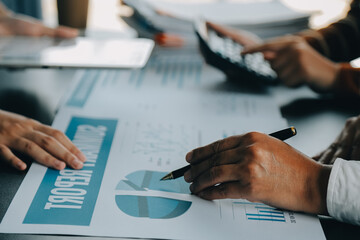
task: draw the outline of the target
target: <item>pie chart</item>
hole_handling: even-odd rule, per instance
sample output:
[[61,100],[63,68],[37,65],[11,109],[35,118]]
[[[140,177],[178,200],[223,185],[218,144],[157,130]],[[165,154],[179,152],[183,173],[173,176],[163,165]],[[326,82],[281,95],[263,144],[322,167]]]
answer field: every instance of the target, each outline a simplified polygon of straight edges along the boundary
[[134,191],[134,194],[128,195],[115,194],[115,200],[118,207],[124,213],[133,217],[156,219],[167,219],[179,217],[187,211],[191,206],[192,202],[188,201],[158,196],[143,196],[145,191],[155,191],[170,192],[184,194],[190,194],[189,188],[189,184],[185,182],[183,178],[179,178],[171,181],[159,181],[168,172],[161,172],[142,170],[128,174],[125,179],[120,181],[117,186],[116,190]]

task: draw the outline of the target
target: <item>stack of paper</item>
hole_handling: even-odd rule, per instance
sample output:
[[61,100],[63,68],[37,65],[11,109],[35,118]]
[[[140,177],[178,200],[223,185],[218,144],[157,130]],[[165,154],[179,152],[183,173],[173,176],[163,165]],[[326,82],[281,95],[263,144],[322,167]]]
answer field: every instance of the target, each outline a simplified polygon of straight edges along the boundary
[[[252,32],[263,38],[267,38],[285,34],[295,33],[304,29],[308,28],[309,17],[312,16],[308,13],[301,13],[291,9],[278,0],[268,1],[248,1],[244,2],[224,1],[214,1],[200,2],[198,1],[184,2],[164,0],[124,0],[126,4],[132,7],[150,23],[159,30],[170,32],[176,32],[181,34],[188,33],[193,31],[192,22],[200,17],[213,22],[247,30]],[[137,21],[133,17],[132,22]],[[139,26],[134,28],[139,29]]]

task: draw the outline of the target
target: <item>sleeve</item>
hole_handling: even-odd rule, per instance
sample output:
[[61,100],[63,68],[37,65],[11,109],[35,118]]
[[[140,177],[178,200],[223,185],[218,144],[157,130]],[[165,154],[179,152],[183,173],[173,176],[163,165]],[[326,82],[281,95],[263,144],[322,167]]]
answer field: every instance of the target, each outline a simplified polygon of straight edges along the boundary
[[360,180],[359,182],[360,174],[360,161],[347,161],[339,158],[335,162],[331,171],[328,186],[327,199],[327,208],[330,215],[334,218],[340,221],[347,222],[353,224],[360,225]]
[[299,33],[311,46],[326,57],[336,62],[348,62],[360,56],[360,0],[352,0],[351,7],[346,17],[332,24],[325,28],[318,30],[309,30]]
[[335,93],[341,95],[354,96],[360,96],[360,68],[355,68],[350,65],[352,64],[346,63],[341,63],[340,65],[340,69],[335,81],[334,86],[333,88]]
[[335,62],[340,62],[340,70],[338,76],[336,77],[335,84],[333,88],[334,93],[342,95],[353,96],[360,96],[360,68],[353,68],[350,64],[346,63],[360,56],[360,0],[353,0],[351,4],[350,10],[345,18],[328,26],[328,27],[318,30],[308,30],[298,34],[306,40],[313,48],[326,57]]

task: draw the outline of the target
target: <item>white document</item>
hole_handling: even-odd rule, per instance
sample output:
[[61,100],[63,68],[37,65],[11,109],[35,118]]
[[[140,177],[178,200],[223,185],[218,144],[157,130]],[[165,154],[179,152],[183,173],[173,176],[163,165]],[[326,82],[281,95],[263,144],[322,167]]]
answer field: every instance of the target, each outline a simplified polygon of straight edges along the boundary
[[196,50],[191,52],[179,53],[175,51],[155,51],[145,68],[127,71],[121,70],[90,70],[79,72],[71,89],[64,100],[64,107],[69,108],[81,109],[86,112],[95,111],[100,114],[105,114],[110,110],[104,106],[110,106],[117,116],[141,116],[147,119],[161,119],[171,121],[179,120],[186,122],[197,123],[210,122],[221,125],[225,125],[232,122],[234,127],[240,119],[255,120],[264,124],[270,124],[278,119],[282,119],[280,111],[278,106],[272,97],[261,92],[257,94],[242,93],[242,89],[227,83],[224,75],[217,70],[206,65]]
[[[159,0],[129,0],[124,2],[135,9],[157,28],[169,33],[179,34],[190,43],[189,33],[193,33],[193,22],[199,18],[201,18],[221,24],[229,25],[233,27],[249,31],[257,35],[262,38],[269,38],[286,34],[295,33],[308,28],[308,24],[311,13],[308,13],[295,11],[279,0],[253,0],[249,1],[217,0],[193,0],[189,1]],[[136,24],[136,17],[126,17],[123,19],[135,28],[146,34],[146,29],[141,27],[141,23]]]
[[15,67],[42,67],[101,68],[141,68],[147,63],[155,43],[149,39],[96,39],[79,37],[74,39],[56,39],[45,37],[4,37],[0,38],[0,66]]
[[71,140],[84,152],[88,160],[82,170],[66,169],[62,171],[56,171],[33,163],[0,225],[0,232],[13,233],[70,234],[78,235],[172,239],[302,239],[325,239],[319,221],[316,216],[285,211],[257,203],[251,203],[241,199],[237,200],[207,201],[189,194],[188,184],[181,178],[171,181],[160,182],[160,178],[170,171],[185,165],[184,156],[188,150],[203,144],[221,138],[224,132],[232,130],[227,127],[209,127],[204,124],[200,127],[195,125],[120,118],[112,118],[109,114],[100,118],[83,115],[67,109],[62,109],[57,116],[53,126],[64,131]]
[[297,12],[291,9],[278,0],[260,1],[246,1],[242,2],[226,1],[207,1],[209,2],[191,1],[186,2],[180,1],[156,0],[145,0],[157,10],[165,13],[176,18],[189,21],[193,21],[200,17],[212,21],[223,24],[234,25],[253,25],[264,24],[268,25],[279,24],[287,24],[290,22],[308,19],[311,14]]

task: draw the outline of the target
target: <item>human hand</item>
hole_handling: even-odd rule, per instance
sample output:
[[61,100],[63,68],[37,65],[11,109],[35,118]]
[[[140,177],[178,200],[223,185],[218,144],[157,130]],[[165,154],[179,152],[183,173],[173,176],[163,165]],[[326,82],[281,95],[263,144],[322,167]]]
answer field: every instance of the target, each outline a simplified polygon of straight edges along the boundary
[[75,29],[62,26],[55,28],[50,28],[45,26],[39,21],[33,18],[22,15],[9,15],[7,16],[0,17],[0,36],[10,36],[19,35],[35,37],[45,36],[57,38],[73,38],[78,35],[78,31]]
[[347,121],[343,129],[339,135],[336,139],[327,149],[315,156],[313,158],[321,163],[326,164],[333,164],[337,158],[340,158],[348,160],[360,160],[360,114],[359,116],[350,118]]
[[280,140],[261,133],[253,132],[243,135],[233,136],[193,150],[186,155],[186,159],[192,166],[184,175],[185,180],[192,183],[190,187],[191,192],[205,199],[243,198],[255,202],[260,202],[277,207],[297,211],[302,211],[310,213],[327,214],[326,201],[327,184],[331,168],[317,163]]
[[264,58],[270,62],[271,66],[276,72],[285,85],[291,87],[296,87],[302,84],[307,84],[315,90],[320,91],[327,91],[331,89],[335,83],[336,77],[340,68],[339,65],[332,62],[321,55],[310,46],[303,38],[295,36],[286,36],[277,38],[256,46],[251,46],[244,50],[242,54],[246,54],[258,52],[262,52],[264,54]]
[[242,30],[234,29],[222,26],[211,22],[206,22],[207,26],[213,29],[218,33],[223,36],[225,36],[230,38],[234,41],[246,47],[262,43],[262,40],[257,36],[249,32]]
[[14,150],[32,157],[36,161],[46,166],[59,170],[61,170],[65,168],[67,164],[75,169],[81,169],[86,158],[81,152],[61,131],[57,130],[31,119],[15,114],[0,110],[0,158],[7,162],[18,170],[25,170],[27,166],[23,161],[13,154],[12,150]]

